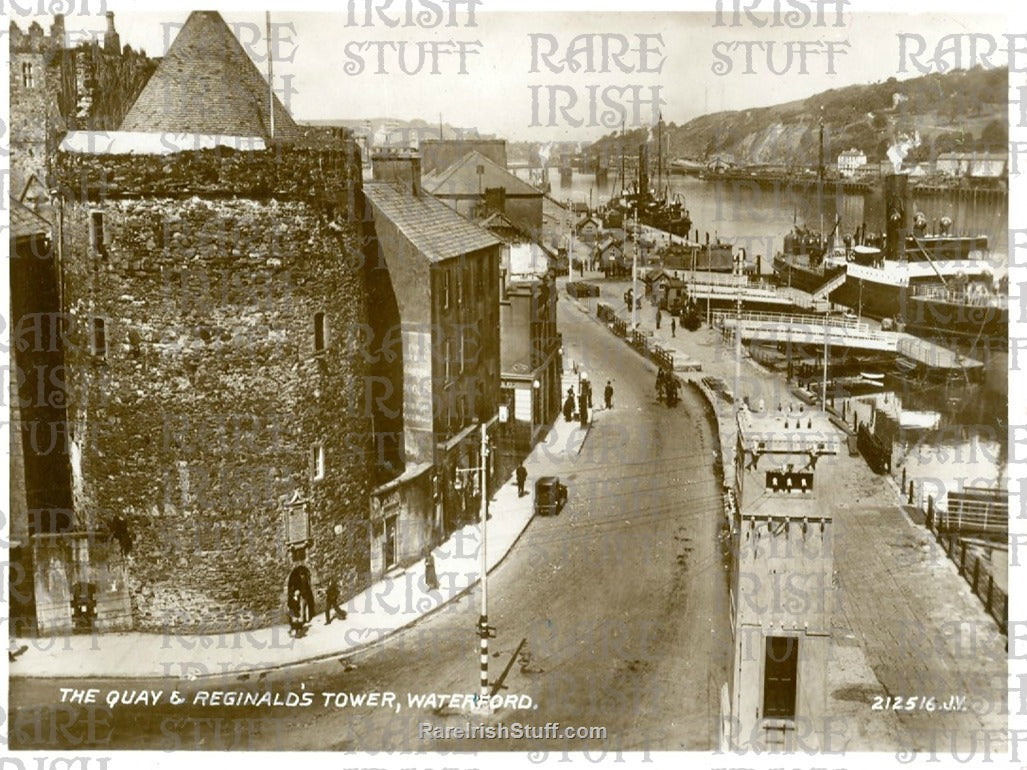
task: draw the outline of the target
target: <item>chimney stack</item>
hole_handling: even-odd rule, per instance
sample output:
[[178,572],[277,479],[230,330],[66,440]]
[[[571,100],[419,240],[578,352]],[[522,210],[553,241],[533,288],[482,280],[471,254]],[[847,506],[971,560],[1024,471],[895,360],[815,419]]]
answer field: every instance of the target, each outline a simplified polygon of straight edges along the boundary
[[104,52],[112,54],[121,54],[120,37],[115,28],[114,11],[106,11],[107,30],[104,37]]
[[485,208],[490,213],[505,213],[506,191],[505,187],[485,188]]
[[59,48],[63,49],[66,45],[66,35],[65,18],[64,14],[55,14],[53,22],[51,26],[51,37]]
[[421,158],[416,150],[402,148],[380,148],[372,156],[372,178],[376,181],[390,182],[394,184],[399,183],[407,187],[411,194],[416,197],[421,195]]

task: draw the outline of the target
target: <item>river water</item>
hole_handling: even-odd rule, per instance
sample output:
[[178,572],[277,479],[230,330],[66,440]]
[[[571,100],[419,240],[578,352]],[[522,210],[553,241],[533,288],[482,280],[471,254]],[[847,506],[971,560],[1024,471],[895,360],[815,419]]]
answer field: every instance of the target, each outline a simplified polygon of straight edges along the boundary
[[[872,373],[886,374],[882,387],[845,398],[848,415],[878,426],[878,435],[892,444],[893,472],[898,478],[904,466],[908,477],[944,508],[945,492],[969,486],[1005,486],[1007,454],[1007,356],[1004,350],[991,351],[984,382],[953,381],[939,382],[908,377],[894,371],[889,362],[865,367]],[[706,233],[745,248],[749,256],[761,255],[761,272],[772,273],[772,256],[783,248],[783,237],[796,223],[820,230],[820,211],[814,191],[761,189],[754,184],[703,180],[677,174],[666,183],[672,196],[680,194],[702,239]],[[991,248],[990,260],[997,276],[1008,270],[1008,218],[1006,198],[993,194],[964,193],[913,199],[913,211],[922,211],[932,224],[945,215],[952,218],[954,233],[987,234]],[[865,222],[869,232],[883,230],[883,207],[880,195],[839,194],[825,197],[824,214],[825,230],[830,231],[836,213],[841,216],[840,233],[850,233]],[[596,187],[593,175],[575,172],[570,186],[561,186],[559,171],[551,168],[552,197],[561,201],[590,202],[595,207],[608,201],[613,191],[613,174],[605,187]]]
[[[772,256],[783,248],[783,238],[796,223],[820,230],[820,211],[814,191],[795,188],[763,189],[751,183],[701,180],[693,176],[673,175],[666,184],[672,196],[680,195],[702,239],[707,232],[746,250],[749,256],[761,255],[762,273],[772,273]],[[964,193],[957,195],[913,197],[913,212],[922,212],[932,225],[946,215],[953,220],[953,233],[987,234],[991,247],[990,259],[997,275],[1005,274],[1008,262],[1008,219],[1006,198],[993,194]],[[836,213],[841,215],[840,234],[848,234],[866,222],[868,232],[880,232],[884,230],[882,196],[839,193],[835,196],[825,195],[823,211],[824,231],[830,232]],[[590,202],[595,208],[606,202],[613,193],[614,177],[602,188],[595,186],[594,175],[575,172],[570,186],[561,186],[559,171],[552,168],[550,175],[552,186],[551,196],[559,201]],[[527,170],[518,170],[518,175],[527,178]]]

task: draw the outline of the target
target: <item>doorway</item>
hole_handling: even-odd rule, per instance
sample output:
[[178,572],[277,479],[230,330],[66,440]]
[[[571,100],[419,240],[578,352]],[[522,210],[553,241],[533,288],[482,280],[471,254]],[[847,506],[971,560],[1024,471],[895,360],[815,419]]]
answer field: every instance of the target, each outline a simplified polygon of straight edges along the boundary
[[386,517],[385,522],[383,548],[383,564],[385,573],[397,565],[397,528],[398,516],[394,515]]

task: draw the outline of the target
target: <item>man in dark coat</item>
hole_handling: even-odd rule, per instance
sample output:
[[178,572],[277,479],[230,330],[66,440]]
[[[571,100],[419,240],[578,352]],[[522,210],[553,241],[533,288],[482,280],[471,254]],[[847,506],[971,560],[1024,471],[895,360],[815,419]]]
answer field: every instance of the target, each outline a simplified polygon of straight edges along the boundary
[[524,495],[525,485],[527,477],[527,472],[522,463],[516,470],[516,479],[518,490],[518,496],[521,497]]
[[347,612],[339,606],[341,596],[336,579],[333,575],[329,580],[326,590],[325,609],[325,625],[330,624],[332,620],[331,615],[333,609],[337,619],[345,620],[347,616]]
[[614,390],[612,384],[608,379],[604,391],[605,409],[612,409],[613,405],[613,400]]

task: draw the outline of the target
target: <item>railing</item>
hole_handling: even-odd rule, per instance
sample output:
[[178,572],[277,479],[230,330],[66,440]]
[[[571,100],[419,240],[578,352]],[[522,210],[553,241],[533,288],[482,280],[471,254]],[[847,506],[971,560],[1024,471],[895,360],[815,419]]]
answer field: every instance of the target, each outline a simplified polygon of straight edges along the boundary
[[1004,492],[988,490],[967,490],[963,492],[949,492],[947,498],[947,511],[938,511],[934,517],[937,527],[940,531],[961,534],[977,534],[998,535],[1004,539],[1008,534],[1008,502]]
[[973,592],[984,604],[986,612],[994,619],[1003,633],[1007,633],[1008,615],[1008,593],[997,585],[989,568],[990,560],[982,560],[979,553],[975,554],[972,549],[968,549],[967,541],[955,534],[938,531],[936,537],[938,542],[957,567],[959,574],[967,581]]
[[1002,307],[1008,303],[1008,297],[984,291],[978,293],[955,290],[929,284],[913,286],[913,297],[924,299],[933,299],[970,307]]
[[[868,324],[855,319],[838,316],[831,316],[808,314],[789,314],[754,311],[746,311],[737,316],[743,322],[771,323],[787,327],[792,327],[798,325],[806,325],[822,327],[826,326],[850,329],[863,332],[869,332],[870,328]],[[719,309],[712,314],[715,321],[724,319],[734,321],[737,313]]]
[[[950,524],[953,504],[957,509],[969,503],[980,503],[981,493],[999,495],[991,490],[970,490],[963,492],[949,492],[948,497],[949,512],[935,512],[933,497],[928,496],[925,515],[925,527],[935,535],[936,540],[956,566],[959,573],[967,581],[973,592],[984,604],[986,612],[994,619],[1003,634],[1007,634],[1008,618],[1008,592],[995,582],[991,567],[994,562],[991,556],[995,551],[1001,554],[1000,565],[1005,566],[1008,556],[1008,548],[1006,544],[1008,519],[1002,520],[1005,527],[1002,531],[990,531],[988,535],[1001,537],[1001,542],[976,541],[978,548],[965,537],[965,531],[982,532],[974,529],[961,531]],[[993,519],[999,518],[1001,505],[994,505]],[[910,481],[909,503],[913,502],[913,482]],[[981,558],[980,549],[989,549],[988,558]]]
[[688,284],[688,294],[693,297],[703,297],[707,295],[712,297],[747,298],[759,298],[764,301],[783,298],[783,293],[775,287],[767,286],[753,286],[747,285],[739,286],[714,283],[703,283],[696,282]]
[[566,290],[569,295],[576,298],[587,297],[596,297],[600,296],[600,289],[598,285],[592,284],[585,282],[568,282],[566,285]]
[[650,335],[634,329],[628,329],[626,322],[618,317],[612,307],[604,303],[597,303],[597,318],[610,326],[611,330],[618,336],[624,339],[641,354],[654,361],[659,366],[673,370],[673,352],[655,344],[649,339]]

